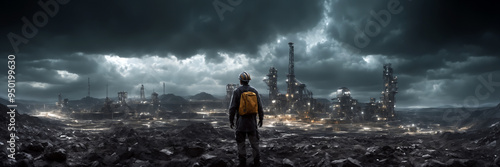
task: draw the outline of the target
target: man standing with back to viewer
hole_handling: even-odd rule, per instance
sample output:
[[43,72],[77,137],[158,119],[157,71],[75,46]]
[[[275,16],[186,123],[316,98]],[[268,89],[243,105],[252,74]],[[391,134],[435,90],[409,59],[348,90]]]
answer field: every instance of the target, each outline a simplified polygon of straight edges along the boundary
[[[252,153],[254,160],[254,166],[260,166],[260,162],[259,141],[260,140],[257,126],[262,127],[263,113],[262,104],[261,99],[257,90],[249,85],[249,81],[251,80],[250,75],[246,72],[242,72],[239,76],[240,84],[243,85],[233,91],[232,99],[230,105],[229,110],[229,114],[230,128],[233,129],[235,125],[234,120],[236,115],[236,130],[235,134],[238,150],[239,166],[246,166],[246,155],[245,140],[247,136],[250,142],[252,149]],[[256,96],[257,105],[255,109],[257,113],[244,114],[243,108],[244,104],[240,106],[240,103],[248,103],[246,97],[242,100],[242,94],[246,95],[248,91],[251,94],[249,99],[251,99],[251,96]],[[256,118],[258,114],[259,121],[258,124]]]

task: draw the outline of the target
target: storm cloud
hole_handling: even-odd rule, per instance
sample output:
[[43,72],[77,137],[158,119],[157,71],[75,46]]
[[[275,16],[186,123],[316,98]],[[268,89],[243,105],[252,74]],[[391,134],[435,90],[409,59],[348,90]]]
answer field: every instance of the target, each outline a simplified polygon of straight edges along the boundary
[[[316,98],[333,98],[338,87],[347,86],[352,92],[352,96],[366,103],[370,97],[379,97],[382,90],[382,68],[384,63],[391,63],[399,80],[399,92],[397,96],[397,107],[444,106],[450,105],[459,106],[468,103],[467,98],[476,97],[480,105],[491,105],[500,103],[500,87],[492,86],[490,90],[481,79],[488,81],[490,74],[492,83],[500,82],[500,51],[498,45],[500,41],[500,14],[494,11],[500,6],[495,1],[430,1],[395,0],[373,1],[356,0],[342,1],[332,0],[310,1],[242,1],[232,4],[225,0],[203,1],[70,1],[66,4],[59,4],[58,12],[48,20],[28,42],[19,44],[17,54],[7,36],[10,32],[22,37],[23,17],[32,23],[34,14],[44,9],[38,3],[59,2],[55,0],[35,1],[2,1],[2,16],[0,32],[5,36],[0,41],[2,55],[16,54],[18,99],[56,101],[58,92],[71,99],[79,99],[87,95],[87,79],[91,78],[91,96],[103,98],[108,84],[110,96],[116,96],[116,91],[128,91],[131,96],[138,96],[140,85],[144,84],[147,93],[162,92],[162,83],[166,85],[166,92],[184,96],[205,92],[220,96],[224,95],[226,83],[237,83],[237,75],[246,70],[253,76],[251,84],[263,94],[267,94],[267,88],[262,81],[271,66],[278,68],[280,92],[286,91],[285,82],[288,63],[288,42],[295,42],[295,70],[297,78],[311,90]],[[489,94],[488,98],[478,98],[477,87],[481,87],[479,94]],[[228,9],[220,17],[214,4],[222,9]],[[362,36],[370,42],[358,40]],[[7,80],[4,72],[1,77]],[[223,8],[220,4],[229,5]]]

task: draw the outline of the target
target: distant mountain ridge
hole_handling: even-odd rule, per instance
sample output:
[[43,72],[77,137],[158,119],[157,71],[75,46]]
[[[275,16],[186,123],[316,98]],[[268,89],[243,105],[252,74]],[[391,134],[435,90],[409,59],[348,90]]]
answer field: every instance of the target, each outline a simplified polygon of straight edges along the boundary
[[477,110],[467,115],[468,117],[460,122],[459,125],[461,127],[469,126],[476,129],[482,129],[490,127],[491,125],[500,123],[500,103],[495,107],[489,108],[487,109]]
[[[26,114],[33,112],[24,105],[24,104],[18,102],[14,103],[17,105],[16,109],[19,113]],[[0,104],[2,104],[6,106],[11,104],[8,100],[1,98],[0,99]]]
[[205,92],[200,92],[202,93],[199,93],[195,95],[190,97],[189,99],[194,100],[219,100],[212,95]]
[[187,100],[180,96],[177,96],[173,94],[163,94],[165,95],[160,95],[159,100],[160,98],[161,103],[184,103],[188,102]]

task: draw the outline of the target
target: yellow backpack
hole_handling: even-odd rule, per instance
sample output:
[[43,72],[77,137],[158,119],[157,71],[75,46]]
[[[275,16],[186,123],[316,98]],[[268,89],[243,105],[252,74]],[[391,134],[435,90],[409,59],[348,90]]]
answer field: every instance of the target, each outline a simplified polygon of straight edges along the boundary
[[249,91],[241,94],[240,101],[239,110],[239,115],[257,114],[258,112],[258,102],[256,93]]

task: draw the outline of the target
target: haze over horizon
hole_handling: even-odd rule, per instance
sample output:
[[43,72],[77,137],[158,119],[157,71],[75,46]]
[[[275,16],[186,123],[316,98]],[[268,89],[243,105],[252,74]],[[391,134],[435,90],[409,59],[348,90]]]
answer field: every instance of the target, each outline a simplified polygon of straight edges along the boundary
[[[383,88],[382,73],[384,63],[391,63],[399,82],[399,92],[396,96],[396,107],[483,106],[492,106],[500,103],[500,21],[500,13],[496,12],[499,5],[493,1],[468,1],[464,0],[424,1],[398,0],[370,1],[355,0],[345,1],[330,0],[310,1],[238,1],[242,3],[230,4],[224,0],[204,1],[155,1],[141,2],[128,0],[122,1],[70,1],[66,4],[58,4],[58,11],[48,17],[46,25],[37,28],[37,33],[25,43],[20,43],[16,52],[7,34],[13,33],[23,37],[23,16],[33,25],[33,16],[44,9],[35,1],[22,0],[18,1],[2,1],[2,17],[0,31],[4,36],[0,41],[2,60],[6,63],[8,54],[16,54],[16,99],[56,101],[59,93],[73,101],[87,96],[87,80],[90,76],[92,97],[101,98],[106,97],[106,84],[109,84],[109,97],[115,97],[117,91],[127,91],[131,97],[139,96],[140,86],[144,84],[147,97],[154,91],[163,94],[162,83],[166,84],[166,92],[182,96],[191,96],[203,91],[219,97],[225,95],[226,84],[238,82],[237,76],[243,71],[249,72],[252,78],[251,85],[257,88],[262,95],[268,96],[267,85],[262,81],[272,65],[278,69],[278,84],[281,94],[286,92],[286,78],[288,62],[288,42],[293,42],[295,47],[295,76],[314,93],[314,97],[332,99],[338,87],[349,87],[353,97],[361,102],[368,102],[371,96],[378,99]],[[229,9],[219,15],[216,7]],[[7,75],[4,71],[0,76],[6,82]],[[2,93],[0,97],[6,99],[6,93]]]

